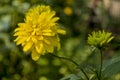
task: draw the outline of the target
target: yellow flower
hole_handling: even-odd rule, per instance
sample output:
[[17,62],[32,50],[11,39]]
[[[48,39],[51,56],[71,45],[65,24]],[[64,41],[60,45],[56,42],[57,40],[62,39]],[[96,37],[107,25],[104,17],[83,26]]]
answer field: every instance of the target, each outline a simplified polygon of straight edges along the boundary
[[114,37],[110,35],[112,34],[108,32],[106,32],[103,30],[104,31],[92,32],[91,36],[90,33],[88,39],[88,44],[89,44],[93,46],[98,47],[98,48],[103,46],[109,43]]
[[55,17],[55,11],[52,11],[50,8],[50,6],[40,5],[41,6],[37,6],[30,9],[29,10],[26,14],[25,22],[23,23],[19,23],[18,25],[19,27],[15,29],[15,34],[13,35],[18,37],[14,40],[18,46],[19,45],[21,44],[23,46],[23,50],[24,52],[31,51],[32,53],[31,55],[33,60],[38,60],[41,55],[43,55],[48,52],[48,53],[52,53],[54,51],[54,47],[57,47],[58,51],[60,48],[60,40],[58,34],[58,33],[62,34],[66,34],[66,32],[58,27],[57,23],[55,22],[59,20],[59,17]]
[[71,8],[69,7],[65,7],[64,9],[64,13],[67,15],[71,15],[73,12]]

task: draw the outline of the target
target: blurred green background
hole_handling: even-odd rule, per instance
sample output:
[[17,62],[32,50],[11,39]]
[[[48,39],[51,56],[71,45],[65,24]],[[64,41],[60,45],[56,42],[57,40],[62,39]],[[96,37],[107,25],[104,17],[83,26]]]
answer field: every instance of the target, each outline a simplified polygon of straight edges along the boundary
[[[37,5],[43,4],[50,5],[52,9],[56,11],[56,16],[60,17],[60,20],[57,22],[67,31],[67,35],[63,36],[59,36],[61,37],[61,50],[57,52],[54,53],[54,54],[65,57],[70,58],[74,60],[78,63],[89,62],[97,63],[99,61],[99,57],[96,53],[92,53],[92,48],[89,48],[91,47],[87,45],[87,40],[88,34],[95,30],[100,30],[105,29],[103,30],[112,32],[115,37],[115,38],[106,50],[106,54],[104,54],[104,59],[106,60],[116,56],[120,56],[120,4],[120,0],[102,0],[104,1],[98,0],[0,0],[0,80],[58,80],[67,75],[72,74],[78,74],[75,65],[71,63],[64,60],[61,60],[53,57],[48,54],[41,56],[39,60],[35,62],[31,58],[30,53],[26,54],[22,51],[22,47],[20,46],[16,46],[14,42],[15,37],[13,37],[14,31],[15,28],[18,27],[17,24],[24,21],[26,11],[31,7]],[[120,80],[119,76],[115,77],[116,80]]]

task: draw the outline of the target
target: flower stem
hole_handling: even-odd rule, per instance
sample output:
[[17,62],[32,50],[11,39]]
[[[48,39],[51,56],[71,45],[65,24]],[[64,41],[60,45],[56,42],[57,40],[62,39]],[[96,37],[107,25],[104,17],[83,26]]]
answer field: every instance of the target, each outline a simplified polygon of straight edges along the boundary
[[[50,55],[51,55],[57,58],[66,60],[71,62],[77,66],[79,66],[79,64],[78,64],[73,60],[68,58],[60,57],[56,55],[50,53]],[[80,69],[85,76],[87,80],[89,80],[89,78],[83,69],[80,68]]]
[[100,80],[101,80],[102,74],[102,68],[103,60],[102,49],[100,49],[100,69],[99,76]]
[[99,75],[97,71],[95,71],[96,77],[97,75],[98,80],[100,80]]

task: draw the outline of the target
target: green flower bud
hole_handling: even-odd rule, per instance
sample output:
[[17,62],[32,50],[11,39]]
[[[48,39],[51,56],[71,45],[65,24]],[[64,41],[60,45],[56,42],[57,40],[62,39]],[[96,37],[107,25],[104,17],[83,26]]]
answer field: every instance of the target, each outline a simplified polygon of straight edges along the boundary
[[113,34],[109,32],[105,32],[103,29],[103,31],[99,31],[97,32],[93,31],[91,35],[90,33],[88,36],[88,41],[87,39],[88,44],[94,46],[98,48],[102,47],[109,43],[114,37],[110,35]]

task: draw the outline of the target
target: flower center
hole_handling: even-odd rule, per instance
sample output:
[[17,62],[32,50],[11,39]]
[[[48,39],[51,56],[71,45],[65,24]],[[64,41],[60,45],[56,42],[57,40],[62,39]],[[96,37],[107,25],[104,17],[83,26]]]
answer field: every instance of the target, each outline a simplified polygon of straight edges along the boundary
[[34,31],[30,34],[33,36],[38,35],[40,35],[40,33],[38,34],[39,29],[36,28],[32,30]]

